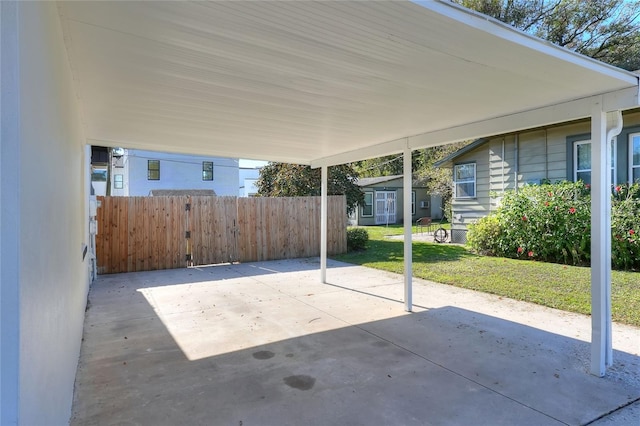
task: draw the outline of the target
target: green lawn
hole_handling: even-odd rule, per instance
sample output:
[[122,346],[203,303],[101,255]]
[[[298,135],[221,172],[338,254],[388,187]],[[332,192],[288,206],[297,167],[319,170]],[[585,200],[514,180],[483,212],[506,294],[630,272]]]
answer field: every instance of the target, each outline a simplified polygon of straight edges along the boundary
[[[590,269],[586,268],[547,263],[481,256],[475,255],[464,247],[456,245],[421,242],[413,242],[413,276],[437,282],[485,292],[573,312],[590,314]],[[370,237],[366,250],[333,257],[338,260],[403,274],[403,241],[385,238],[386,235],[398,235],[403,233],[402,226],[387,226],[367,227]],[[640,327],[640,273],[613,271],[612,278],[612,315],[615,321]]]

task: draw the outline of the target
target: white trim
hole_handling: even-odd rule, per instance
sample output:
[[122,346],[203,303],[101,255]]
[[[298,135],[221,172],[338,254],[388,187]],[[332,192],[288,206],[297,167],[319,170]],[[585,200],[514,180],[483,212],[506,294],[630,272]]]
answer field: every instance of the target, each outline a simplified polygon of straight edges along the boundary
[[414,216],[416,215],[417,208],[416,203],[416,192],[417,191],[413,190],[411,192],[411,215]]
[[587,172],[591,175],[591,158],[589,164],[589,169],[578,169],[578,146],[585,145],[589,145],[589,149],[591,146],[591,142],[590,138],[585,140],[579,140],[573,142],[573,181],[576,182],[578,181],[578,173],[587,173]]
[[364,192],[363,190],[364,196],[365,197],[367,196],[365,195],[371,195],[371,205],[370,203],[371,210],[371,214],[364,214],[364,208],[367,204],[366,203],[366,198],[364,198],[363,199],[363,204],[360,208],[360,217],[365,218],[369,218],[374,217],[375,213],[374,208],[375,205],[374,200],[374,191],[372,190],[365,190]]
[[[455,199],[473,199],[477,198],[477,164],[474,162],[467,162],[463,163],[455,164],[453,168],[453,184],[454,186],[453,191]],[[474,168],[473,175],[473,180],[469,179],[468,180],[458,181],[456,177],[456,171],[457,167],[462,166],[468,166],[472,164]],[[460,184],[467,184],[473,182],[473,196],[459,196],[458,193],[457,186],[460,182]]]
[[[374,208],[375,224],[380,225],[393,224],[397,223],[397,190],[376,190],[374,193]],[[382,210],[378,209],[381,204]]]
[[[573,181],[576,182],[578,181],[578,173],[587,173],[587,172],[591,175],[592,168],[591,167],[591,162],[589,169],[584,169],[578,170],[578,155],[577,151],[579,145],[591,145],[591,139],[585,139],[583,140],[577,140],[573,141]],[[612,141],[611,146],[611,168],[610,166],[611,174],[611,181],[612,185],[617,185],[617,144]]]

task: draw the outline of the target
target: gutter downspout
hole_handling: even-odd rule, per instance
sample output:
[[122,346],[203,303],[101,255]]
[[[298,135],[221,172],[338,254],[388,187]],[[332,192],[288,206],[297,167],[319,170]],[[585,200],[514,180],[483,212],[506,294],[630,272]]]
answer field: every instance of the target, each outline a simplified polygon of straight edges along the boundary
[[602,99],[592,105],[591,128],[592,187],[591,212],[591,319],[592,324],[591,343],[591,374],[601,377],[605,375],[607,367],[612,366],[611,303],[611,157],[610,150],[612,138],[619,133],[622,127],[622,115],[620,111],[607,112],[603,110]]

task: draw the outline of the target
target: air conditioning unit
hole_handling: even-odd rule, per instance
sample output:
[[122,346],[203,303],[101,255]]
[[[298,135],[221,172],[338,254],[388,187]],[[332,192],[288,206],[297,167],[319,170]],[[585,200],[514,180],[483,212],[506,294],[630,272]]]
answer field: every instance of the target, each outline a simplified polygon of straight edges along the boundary
[[429,201],[421,201],[420,204],[420,208],[429,208]]
[[120,157],[124,156],[125,150],[124,152],[124,148],[117,147],[112,149],[112,155],[115,157]]

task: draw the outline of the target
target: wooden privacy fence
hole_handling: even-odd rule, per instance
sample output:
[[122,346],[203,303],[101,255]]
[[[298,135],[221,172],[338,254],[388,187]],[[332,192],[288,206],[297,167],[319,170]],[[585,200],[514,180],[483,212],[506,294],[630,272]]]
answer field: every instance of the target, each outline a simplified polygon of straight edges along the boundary
[[[196,196],[155,196],[151,197],[97,197],[101,204],[97,211],[98,231],[96,238],[97,265],[99,274],[166,269],[231,262],[242,262],[318,256],[320,252],[320,197],[264,198],[251,198]],[[344,196],[328,196],[328,219],[327,250],[330,255],[346,252],[346,201]]]

